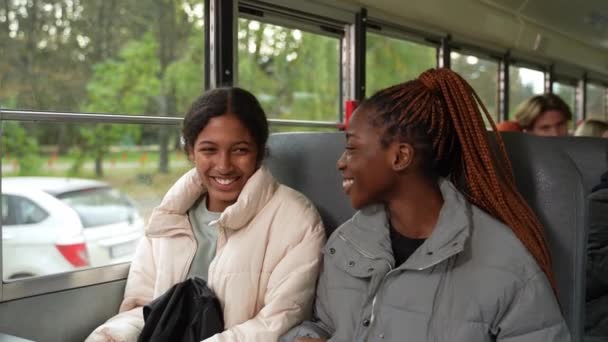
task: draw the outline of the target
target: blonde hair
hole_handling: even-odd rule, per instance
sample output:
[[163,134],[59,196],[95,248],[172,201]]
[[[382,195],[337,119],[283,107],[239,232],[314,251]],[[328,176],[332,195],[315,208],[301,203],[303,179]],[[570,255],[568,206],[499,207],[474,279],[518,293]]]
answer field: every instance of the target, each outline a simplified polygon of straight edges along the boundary
[[566,103],[558,96],[554,94],[548,93],[546,94],[534,96],[523,102],[517,107],[514,117],[521,127],[525,129],[531,129],[534,125],[535,122],[541,114],[547,111],[554,110],[561,112],[567,120],[572,120],[572,112]]
[[576,136],[600,137],[602,137],[608,129],[608,123],[600,120],[594,119],[586,119],[578,126],[574,134]]

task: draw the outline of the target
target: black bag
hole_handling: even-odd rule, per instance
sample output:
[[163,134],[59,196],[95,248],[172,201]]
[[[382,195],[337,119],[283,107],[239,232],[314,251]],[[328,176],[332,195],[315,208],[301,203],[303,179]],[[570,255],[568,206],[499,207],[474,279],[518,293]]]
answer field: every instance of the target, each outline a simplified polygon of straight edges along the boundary
[[199,278],[192,278],[175,285],[164,294],[142,308],[145,324],[137,342],[147,342],[174,341],[199,342],[224,330],[223,314],[219,301],[205,281]]

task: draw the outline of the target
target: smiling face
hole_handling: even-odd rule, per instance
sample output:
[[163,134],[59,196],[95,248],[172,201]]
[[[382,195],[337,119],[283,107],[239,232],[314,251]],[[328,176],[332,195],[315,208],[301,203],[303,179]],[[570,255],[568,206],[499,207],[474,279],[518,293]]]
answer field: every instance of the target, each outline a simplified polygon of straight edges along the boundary
[[359,209],[369,204],[385,201],[393,188],[396,181],[397,175],[394,169],[395,148],[398,148],[397,144],[390,144],[387,148],[381,144],[382,128],[371,125],[367,117],[369,111],[364,107],[359,107],[352,116],[346,135],[346,147],[344,152],[337,162],[338,169],[342,172],[343,178],[342,187],[350,198],[353,208]]
[[211,118],[205,127],[198,135],[193,145],[189,150],[189,157],[194,163],[201,181],[208,191],[208,207],[210,211],[220,212],[236,201],[247,181],[255,172],[258,166],[258,149],[254,139],[249,131],[234,114],[225,114]]

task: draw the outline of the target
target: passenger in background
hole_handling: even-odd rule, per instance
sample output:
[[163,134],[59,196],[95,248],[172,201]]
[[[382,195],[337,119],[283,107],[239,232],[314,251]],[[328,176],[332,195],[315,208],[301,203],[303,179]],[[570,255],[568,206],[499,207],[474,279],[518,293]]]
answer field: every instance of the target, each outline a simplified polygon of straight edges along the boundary
[[363,341],[522,342],[567,342],[570,337],[555,296],[555,284],[550,255],[541,224],[515,187],[514,177],[500,135],[496,133],[497,149],[490,145],[478,104],[479,99],[466,81],[448,68],[425,71],[418,79],[381,90],[365,101],[356,109],[346,132],[346,149],[337,164],[344,177],[342,185],[357,213],[333,233],[324,249],[324,261],[318,286],[314,319],[292,329],[281,341]]
[[577,128],[574,134],[576,136],[600,137],[608,138],[608,124],[604,121],[599,120],[595,119],[587,119],[580,123],[580,124]]
[[515,115],[515,119],[525,132],[535,135],[542,136],[568,136],[568,123],[572,118],[572,114],[570,109],[566,103],[558,96],[554,94],[546,94],[534,96],[520,104],[516,110]]
[[142,307],[188,277],[198,276],[205,279],[221,302],[226,331],[204,340],[208,342],[273,342],[291,327],[309,317],[325,234],[319,214],[311,203],[301,194],[277,182],[262,164],[269,132],[266,116],[259,103],[251,93],[239,88],[221,88],[207,92],[194,102],[183,123],[183,134],[186,152],[196,168],[183,175],[167,193],[161,203],[153,212],[146,228],[146,235],[140,242],[130,269],[120,313],[95,330],[86,341],[136,341],[143,326]]
[[497,122],[496,127],[499,132],[521,132],[523,131],[520,125],[515,121],[504,121],[499,123],[498,124]]
[[601,176],[601,182],[594,187],[592,193],[588,196],[589,206],[589,226],[587,256],[586,289],[586,310],[585,335],[590,336],[600,336],[608,339],[608,171]]

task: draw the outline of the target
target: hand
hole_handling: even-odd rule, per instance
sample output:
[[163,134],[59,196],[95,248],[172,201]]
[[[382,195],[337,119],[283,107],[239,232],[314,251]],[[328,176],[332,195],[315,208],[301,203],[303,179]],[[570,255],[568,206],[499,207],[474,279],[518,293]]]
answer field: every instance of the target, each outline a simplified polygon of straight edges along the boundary
[[297,338],[295,342],[325,342],[328,340],[323,339],[313,338],[309,338],[303,337],[305,338]]

